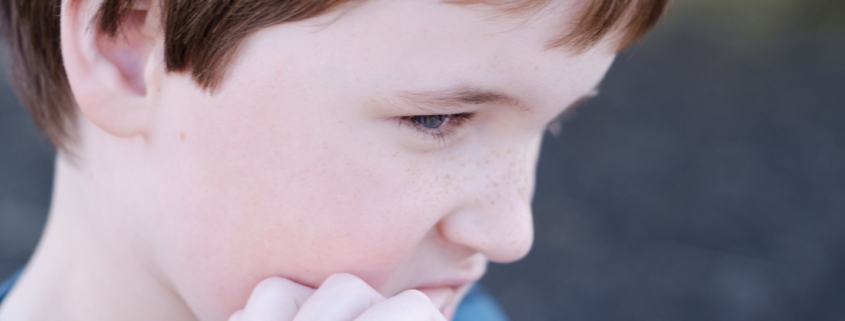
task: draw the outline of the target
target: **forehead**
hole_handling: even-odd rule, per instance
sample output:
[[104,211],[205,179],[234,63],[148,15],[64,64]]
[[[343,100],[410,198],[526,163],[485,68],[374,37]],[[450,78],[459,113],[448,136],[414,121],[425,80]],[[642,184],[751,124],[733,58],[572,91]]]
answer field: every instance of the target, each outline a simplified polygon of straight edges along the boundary
[[[369,0],[360,2],[336,16],[330,16],[329,23],[318,24],[321,29],[329,25],[340,42],[357,42],[373,45],[373,53],[390,48],[409,50],[403,54],[427,53],[431,59],[439,59],[448,54],[450,61],[461,57],[456,53],[471,53],[471,59],[476,61],[495,56],[506,59],[508,55],[516,55],[522,58],[541,55],[558,58],[577,56],[585,51],[571,50],[549,46],[554,42],[558,41],[563,33],[577,23],[589,0],[560,0],[556,1],[540,0],[499,1],[483,0]],[[616,53],[614,41],[606,39],[589,48],[592,52]]]
[[[273,36],[265,37],[262,45],[268,61],[288,52],[297,60],[278,67],[283,69],[292,64],[302,68],[302,72],[333,82],[332,89],[357,93],[379,90],[378,94],[390,94],[398,92],[430,92],[447,90],[451,88],[477,88],[505,93],[528,105],[548,110],[562,106],[591,91],[603,76],[616,54],[609,46],[596,46],[587,52],[579,53],[549,49],[547,43],[559,34],[559,29],[569,21],[560,17],[575,17],[570,9],[574,2],[561,1],[529,16],[497,15],[494,7],[460,6],[433,1],[403,0],[373,0],[363,2],[337,16],[311,26],[301,37],[285,43],[277,42]],[[284,32],[286,26],[279,26],[277,32]],[[290,48],[289,43],[298,43],[297,48]]]
[[418,12],[404,12],[409,15],[402,17],[404,21],[411,16],[425,17],[424,26],[442,25],[450,16],[447,12],[450,7],[474,10],[478,15],[475,20],[483,20],[489,23],[485,28],[498,25],[498,30],[494,28],[489,30],[502,32],[529,27],[542,27],[547,34],[545,41],[546,48],[579,51],[584,51],[599,43],[602,38],[588,44],[566,39],[577,36],[588,36],[580,33],[601,33],[602,37],[615,32],[618,36],[621,31],[619,27],[614,30],[600,31],[600,27],[592,24],[605,24],[607,28],[614,29],[614,24],[619,23],[619,17],[607,17],[608,21],[594,21],[597,19],[586,19],[593,15],[608,16],[621,15],[633,1],[609,7],[603,5],[617,0],[430,0],[416,1],[396,0],[392,1],[377,0],[354,2],[347,8],[352,10],[339,10],[342,15],[354,10],[371,10],[389,5],[403,5],[436,8],[431,4],[439,4],[440,13],[431,17],[425,14],[434,11]]

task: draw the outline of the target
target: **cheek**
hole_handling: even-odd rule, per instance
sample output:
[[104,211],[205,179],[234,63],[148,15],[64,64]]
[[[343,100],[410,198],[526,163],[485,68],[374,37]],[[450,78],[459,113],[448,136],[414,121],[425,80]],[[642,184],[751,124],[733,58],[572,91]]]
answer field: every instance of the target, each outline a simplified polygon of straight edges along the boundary
[[162,191],[161,235],[156,236],[159,260],[166,275],[196,312],[206,314],[202,319],[218,319],[243,305],[252,287],[262,279],[272,276],[286,277],[307,285],[316,286],[329,275],[340,272],[354,273],[375,286],[386,281],[413,252],[439,218],[437,211],[428,211],[418,194],[396,192],[413,190],[422,181],[417,166],[396,158],[363,130],[351,131],[338,124],[339,119],[321,111],[329,102],[307,100],[282,103],[295,109],[272,106],[258,94],[242,93],[227,98],[224,91],[210,100],[200,95],[182,105],[201,106],[204,111],[186,109],[182,115],[174,111],[170,118],[175,119],[159,140],[162,146],[160,164],[169,164],[160,170],[166,191]]

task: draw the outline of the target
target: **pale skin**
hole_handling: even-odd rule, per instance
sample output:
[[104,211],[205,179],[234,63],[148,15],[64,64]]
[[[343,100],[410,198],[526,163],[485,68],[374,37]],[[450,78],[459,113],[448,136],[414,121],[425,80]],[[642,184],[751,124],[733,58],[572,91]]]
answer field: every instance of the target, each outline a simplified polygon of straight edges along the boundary
[[64,1],[62,5],[62,50],[68,77],[80,111],[78,157],[58,156],[53,202],[45,235],[19,283],[0,309],[0,320],[440,320],[449,319],[470,286],[482,276],[489,261],[508,263],[526,256],[533,241],[531,201],[540,143],[548,122],[596,88],[617,54],[612,36],[583,53],[545,47],[571,23],[582,1],[559,1],[531,18],[503,16],[488,6],[461,6],[425,0],[369,0],[313,19],[271,27],[253,34],[243,43],[220,88],[213,92],[199,88],[187,74],[165,72],[156,0],[139,3],[125,35],[112,40],[89,25],[99,0]]

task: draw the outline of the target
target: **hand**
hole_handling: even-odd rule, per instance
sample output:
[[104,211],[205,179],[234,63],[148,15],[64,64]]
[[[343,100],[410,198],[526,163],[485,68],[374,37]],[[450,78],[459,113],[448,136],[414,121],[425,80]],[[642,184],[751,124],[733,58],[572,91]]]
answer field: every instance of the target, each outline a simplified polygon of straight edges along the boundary
[[444,317],[424,293],[416,290],[408,290],[390,298],[384,297],[359,278],[349,274],[335,274],[327,279],[317,290],[304,286],[283,278],[269,278],[258,284],[253,291],[244,309],[238,311],[231,316],[229,321],[343,321],[347,320],[362,321],[445,321]]

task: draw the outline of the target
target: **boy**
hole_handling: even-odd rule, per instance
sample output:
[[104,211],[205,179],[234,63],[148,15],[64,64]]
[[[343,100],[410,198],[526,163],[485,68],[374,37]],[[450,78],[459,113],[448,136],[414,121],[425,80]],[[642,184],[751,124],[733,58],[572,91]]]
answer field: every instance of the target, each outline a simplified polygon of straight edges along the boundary
[[513,262],[526,255],[533,240],[530,205],[541,135],[553,118],[592,94],[617,53],[650,30],[666,6],[666,0],[439,1],[431,0],[229,0],[4,0],[0,12],[8,35],[15,85],[37,122],[60,148],[49,222],[35,255],[0,307],[0,320],[450,320],[463,298],[483,275],[487,262]]

